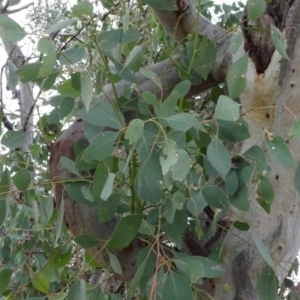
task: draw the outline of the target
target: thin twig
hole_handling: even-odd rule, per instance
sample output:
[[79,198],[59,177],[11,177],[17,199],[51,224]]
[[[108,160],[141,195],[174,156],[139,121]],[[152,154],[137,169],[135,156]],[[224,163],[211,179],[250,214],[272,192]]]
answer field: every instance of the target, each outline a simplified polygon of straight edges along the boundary
[[[34,2],[30,2],[30,3],[23,6],[19,8],[13,10],[5,11],[4,12],[7,14],[11,14],[16,13],[25,9],[26,9],[31,6],[34,5]],[[3,13],[3,11],[1,12]]]
[[3,13],[7,12],[7,8],[8,8],[10,3],[9,0],[7,0],[7,1],[1,10],[1,13]]
[[86,25],[82,26],[75,34],[71,36],[71,38],[67,41],[66,42],[60,49],[59,51],[63,51],[62,50],[66,49],[67,45],[81,33],[83,29],[90,25],[91,21],[89,21]]

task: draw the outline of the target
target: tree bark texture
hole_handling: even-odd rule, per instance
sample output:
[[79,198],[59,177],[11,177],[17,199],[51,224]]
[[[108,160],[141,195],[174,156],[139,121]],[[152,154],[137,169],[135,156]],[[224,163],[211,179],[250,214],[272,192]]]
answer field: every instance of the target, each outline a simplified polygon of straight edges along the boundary
[[[192,87],[188,96],[195,95],[225,80],[226,73],[232,61],[236,61],[241,56],[248,52],[249,58],[246,89],[240,97],[244,118],[248,122],[251,137],[245,141],[240,151],[241,155],[253,145],[262,144],[267,134],[269,138],[276,132],[286,139],[295,117],[300,117],[299,101],[300,87],[300,21],[299,17],[300,1],[270,1],[264,15],[256,21],[249,21],[246,7],[241,28],[244,40],[238,52],[231,56],[228,51],[231,35],[211,23],[202,16],[198,17],[190,0],[177,1],[178,12],[155,11],[160,22],[179,44],[198,26],[198,31],[215,43],[218,56],[213,69],[207,81]],[[273,187],[275,195],[270,214],[266,213],[258,203],[256,191],[258,179],[252,179],[250,191],[250,211],[244,212],[232,207],[225,217],[228,222],[244,220],[248,222],[267,247],[276,265],[275,271],[281,284],[294,260],[300,247],[300,222],[299,213],[300,198],[294,187],[294,171],[279,164],[267,156],[269,170],[268,177]],[[251,300],[258,299],[255,289],[256,280],[266,264],[256,247],[250,233],[231,228],[224,240],[224,249],[221,267],[225,269],[225,274],[218,278],[205,280],[202,288],[214,299],[236,299]],[[66,224],[74,236],[88,234],[105,241],[110,237],[118,220],[114,219],[99,226],[97,209],[73,201],[64,190],[63,180],[72,176],[59,164],[59,158],[64,155],[74,160],[74,143],[80,139],[85,140],[82,130],[82,121],[78,120],[66,130],[52,146],[50,165],[51,177],[56,181],[55,188],[56,204],[60,205],[63,198]],[[167,60],[149,68],[161,78],[163,93],[156,91],[156,87],[152,81],[141,74],[137,74],[140,83],[138,87],[139,93],[146,91],[157,92],[157,96],[165,99],[170,93],[173,86],[181,81],[171,61]],[[138,253],[146,244],[136,239],[130,246],[115,253],[123,268],[122,280],[129,284],[136,271],[136,262]],[[283,31],[288,53],[290,60],[283,59],[272,44],[270,31],[249,32],[245,28],[250,26],[270,29],[270,21]],[[104,242],[88,250],[105,266],[109,266],[107,256],[102,248]],[[289,140],[289,147],[295,160],[299,160],[300,141],[293,138]],[[185,248],[191,253],[191,241],[197,246],[197,237],[193,236],[185,239],[186,243]],[[116,85],[118,95],[122,91],[126,82],[122,81]],[[115,102],[112,90],[105,95]],[[192,253],[198,256],[202,253]],[[130,116],[128,121],[134,116]]]

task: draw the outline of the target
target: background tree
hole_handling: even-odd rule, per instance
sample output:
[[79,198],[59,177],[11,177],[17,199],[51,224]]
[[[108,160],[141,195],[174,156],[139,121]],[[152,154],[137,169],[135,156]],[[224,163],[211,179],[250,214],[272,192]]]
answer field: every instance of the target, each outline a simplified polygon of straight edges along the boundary
[[[0,18],[0,35],[9,58],[3,69],[7,75],[8,87],[19,101],[20,113],[8,112],[2,103],[1,112],[3,126],[0,192],[1,259],[0,292],[4,299],[131,299],[135,297],[145,299],[297,299],[290,276],[298,267],[296,256],[300,246],[299,233],[299,194],[300,190],[298,97],[299,75],[299,1],[274,0],[270,2],[250,0],[246,4],[218,5],[211,2],[156,0],[107,2],[80,1],[76,4],[44,2],[30,9],[27,28],[21,27],[8,15],[23,7],[19,0],[3,3]],[[33,52],[26,58],[17,43],[26,37]],[[210,21],[212,11],[219,16],[219,25]],[[89,280],[94,267],[98,269]],[[98,287],[98,273],[102,278]]]

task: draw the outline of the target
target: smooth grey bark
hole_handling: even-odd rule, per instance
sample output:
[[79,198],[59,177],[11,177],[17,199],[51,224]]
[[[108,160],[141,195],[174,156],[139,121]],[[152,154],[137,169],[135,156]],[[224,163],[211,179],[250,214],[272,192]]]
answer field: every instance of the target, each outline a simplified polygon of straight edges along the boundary
[[[26,138],[22,148],[27,151],[33,140],[34,127],[33,112],[34,104],[33,89],[33,85],[31,82],[23,83],[19,80],[18,83],[18,87],[19,87],[17,92],[13,91],[17,97],[19,101],[20,113],[20,130],[26,131]],[[25,63],[26,59],[21,49],[17,43],[7,42],[3,37],[4,29],[0,27],[0,38],[7,54],[8,58],[16,67],[20,67]],[[20,9],[26,8],[34,3],[31,3]],[[3,4],[0,4],[0,10],[4,9],[3,8]],[[7,8],[5,8],[6,13]]]
[[[293,122],[295,115],[299,117],[300,72],[297,67],[300,63],[300,22],[297,14],[300,10],[300,1],[291,1],[287,4],[279,0],[275,0],[267,9],[265,14],[259,19],[248,24],[266,29],[270,27],[265,18],[275,18],[272,14],[274,7],[283,7],[284,13],[280,12],[274,23],[284,31],[290,61],[284,60],[271,44],[270,35],[267,31],[261,40],[261,32],[250,33],[242,27],[244,39],[239,51],[231,57],[227,51],[230,37],[223,31],[200,16],[199,31],[214,41],[217,49],[218,57],[210,76],[206,82],[193,86],[189,94],[194,95],[224,80],[232,58],[233,62],[250,49],[257,47],[257,52],[249,54],[249,64],[246,76],[248,85],[240,98],[244,116],[249,125],[251,136],[240,149],[241,154],[253,145],[262,144],[265,139],[272,138],[272,134],[276,132],[286,139]],[[276,275],[281,283],[294,260],[300,247],[299,219],[300,198],[294,187],[294,171],[278,164],[267,155],[269,170],[268,177],[274,189],[275,195],[270,214],[266,214],[257,201],[256,191],[258,179],[254,177],[250,187],[250,211],[244,212],[232,207],[223,219],[229,223],[236,220],[249,222],[251,227],[266,245],[274,261]],[[237,299],[253,300],[258,299],[255,289],[257,278],[266,264],[255,245],[250,232],[245,232],[230,228],[225,239],[220,239],[224,248],[221,266],[226,270],[225,275],[219,278],[206,280],[202,287],[211,298],[228,300]],[[116,218],[102,225],[98,224],[96,209],[75,202],[65,193],[62,183],[57,183],[55,187],[56,202],[59,203],[64,198],[66,224],[74,235],[88,234],[104,241],[88,251],[98,259],[104,266],[109,266],[106,254],[102,247],[111,234],[116,223]],[[71,175],[59,164],[60,155],[74,158],[74,144],[79,139],[84,139],[82,131],[82,123],[79,119],[53,144],[50,165],[52,179],[60,182]],[[185,39],[187,34],[192,33],[191,24],[196,24],[197,16],[191,11],[193,7],[189,0],[177,1],[178,11],[174,12],[155,11],[160,21],[171,34],[180,42]],[[150,79],[137,74],[139,82],[138,94],[146,90],[155,93],[164,99],[168,96],[172,88],[180,79],[172,62],[167,60],[149,68],[162,79],[163,91],[159,91]],[[116,253],[123,269],[122,280],[129,284],[136,270],[136,261],[138,253],[145,246],[140,240],[135,240],[130,247]],[[289,143],[295,161],[299,160],[300,141],[290,138]],[[193,235],[184,240],[194,243],[196,251],[199,241]],[[126,82],[122,81],[116,85],[117,93],[121,93]],[[108,91],[106,96],[114,101],[114,92]],[[186,243],[185,248],[190,253],[193,246]],[[188,27],[185,26],[183,14],[187,16]],[[247,18],[246,10],[243,18]]]

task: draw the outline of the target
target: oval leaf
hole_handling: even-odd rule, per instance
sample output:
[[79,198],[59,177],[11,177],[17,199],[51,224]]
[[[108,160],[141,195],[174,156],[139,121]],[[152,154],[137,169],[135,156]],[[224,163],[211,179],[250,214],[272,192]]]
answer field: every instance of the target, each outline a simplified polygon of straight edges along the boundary
[[26,190],[29,185],[31,181],[31,176],[30,172],[27,169],[23,168],[25,169],[20,169],[12,178],[13,181],[17,188],[22,191]]
[[286,52],[286,49],[283,35],[279,29],[271,23],[271,39],[277,51],[279,52],[282,57],[288,60],[290,60]]
[[138,141],[141,136],[142,136],[144,127],[144,121],[140,119],[135,119],[130,122],[125,134],[125,139],[128,139],[130,144],[133,144]]
[[[117,224],[111,237],[106,247],[110,250],[114,250],[121,249],[129,245],[134,238],[135,238],[141,223],[142,219],[142,215],[129,215],[120,220],[118,224]],[[126,234],[124,234],[124,230],[126,230]]]
[[290,168],[294,168],[295,164],[285,141],[279,136],[279,135],[275,134],[271,138],[266,140],[265,143],[267,149],[270,154],[273,158],[275,160],[285,166]]
[[237,103],[228,97],[223,95],[219,97],[215,110],[214,114],[214,118],[222,120],[231,121],[235,121],[239,119],[240,117],[240,104]]
[[251,20],[255,20],[262,16],[263,12],[264,13],[266,6],[266,1],[256,0],[249,0],[248,3],[247,2],[249,16]]
[[91,236],[87,235],[80,235],[73,240],[80,245],[85,248],[90,248],[98,244],[99,241],[95,238]]
[[24,144],[26,136],[26,133],[22,131],[7,131],[3,136],[1,141],[3,145],[11,149],[22,147],[23,143]]
[[241,57],[231,65],[227,73],[226,77],[226,81],[230,98],[234,99],[238,97],[244,90],[246,86],[246,74],[248,66],[248,56],[246,53],[245,55]]
[[231,167],[231,159],[229,154],[227,150],[224,146],[222,142],[216,136],[209,145],[207,149],[207,157],[212,166],[215,168],[222,177],[224,180]]
[[214,185],[215,186],[205,186],[202,190],[203,195],[208,205],[214,208],[218,208],[222,209],[228,207],[229,205],[229,201],[225,194],[223,190],[221,190],[218,186]]

